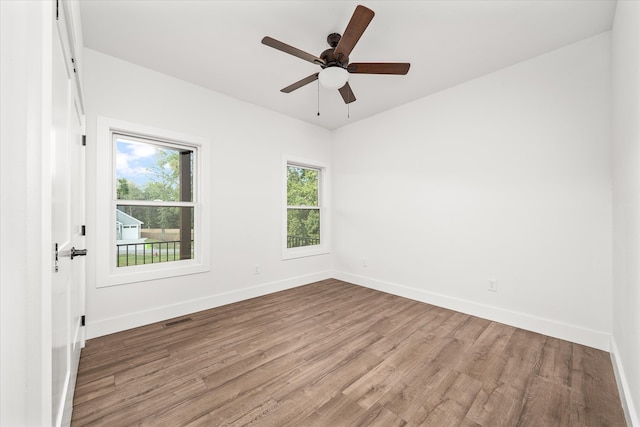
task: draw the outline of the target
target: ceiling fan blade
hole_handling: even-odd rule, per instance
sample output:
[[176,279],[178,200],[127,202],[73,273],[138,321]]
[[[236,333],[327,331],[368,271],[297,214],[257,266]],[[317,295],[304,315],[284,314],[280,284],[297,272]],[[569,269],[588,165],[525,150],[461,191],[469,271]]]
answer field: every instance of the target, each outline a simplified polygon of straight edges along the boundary
[[318,79],[318,77],[319,73],[315,73],[305,78],[282,89],[281,88],[281,92],[288,93],[289,93]]
[[339,89],[338,89],[343,98],[344,102],[347,104],[351,103],[357,100],[348,82],[344,85],[344,86]]
[[373,11],[359,4],[355,9],[354,13],[334,51],[334,56],[338,59],[346,60],[349,55],[367,27],[373,18],[375,14]]
[[267,36],[262,39],[262,43],[266,45],[289,54],[318,65],[325,65],[325,61],[320,58],[284,43]]
[[349,73],[376,74],[383,74],[406,75],[408,72],[410,67],[410,63],[352,63],[348,65],[347,69]]

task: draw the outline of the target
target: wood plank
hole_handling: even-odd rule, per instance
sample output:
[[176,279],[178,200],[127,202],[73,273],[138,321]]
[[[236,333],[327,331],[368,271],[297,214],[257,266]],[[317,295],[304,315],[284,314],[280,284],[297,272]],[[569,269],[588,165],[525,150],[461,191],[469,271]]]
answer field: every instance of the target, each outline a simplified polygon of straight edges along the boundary
[[[273,371],[265,383],[251,389],[244,387],[241,393],[230,399],[223,402],[210,412],[207,415],[206,419],[212,421],[208,425],[222,425],[232,422],[243,417],[247,412],[253,412],[257,417],[256,408],[265,408],[269,407],[269,414],[275,409],[270,404],[275,400],[273,396],[278,391],[294,381],[303,369],[304,361],[302,365],[291,366],[278,372]],[[224,389],[218,389],[217,394],[224,393]]]
[[391,390],[407,373],[412,371],[416,367],[422,365],[428,358],[429,352],[429,348],[433,347],[432,340],[425,337],[423,331],[417,331],[406,340],[397,349],[374,368],[365,374],[343,391],[344,394],[350,397],[363,407],[368,409]]
[[[153,422],[165,408],[170,407],[184,401],[188,401],[200,395],[207,389],[199,378],[181,378],[170,382],[149,396],[144,393],[138,394],[135,399],[117,398],[116,403],[110,407],[97,405],[98,401],[94,402],[94,405],[83,407],[84,411],[76,415],[74,408],[72,424],[83,425],[103,425],[107,426],[128,425],[144,422]],[[181,394],[176,394],[175,390],[182,390]],[[113,397],[119,396],[116,390]],[[117,410],[113,410],[114,406]]]
[[398,327],[390,329],[386,331],[382,331],[383,334],[381,340],[373,345],[370,350],[374,353],[382,357],[395,351],[407,339],[416,332],[416,329],[423,331],[427,336],[429,333],[425,326],[432,324],[438,324],[440,316],[447,313],[433,308],[432,306],[425,305],[424,309],[419,312],[414,318],[412,312],[408,312],[410,316],[405,317],[406,313],[401,316],[397,315],[398,319],[394,322],[398,324]]
[[91,382],[85,383],[81,385],[77,386],[78,394],[77,392],[77,397],[74,397],[74,405],[78,405],[87,402],[96,398],[110,393],[115,390],[115,376],[109,375]]
[[513,426],[517,425],[521,415],[523,405],[522,398],[511,393],[502,393],[499,387],[491,389],[483,388],[479,392],[466,415],[466,420],[481,426]]
[[[428,359],[407,372],[377,403],[389,409],[400,416],[405,420],[409,420],[420,407],[427,397],[447,376],[451,371],[451,366],[443,366],[440,361],[432,359]],[[438,338],[438,340],[445,342],[451,339],[447,340]]]
[[253,424],[265,418],[278,406],[278,402],[271,398],[257,406],[247,411],[239,418],[232,421],[228,426],[244,426],[249,424]]
[[571,343],[563,340],[548,337],[542,349],[540,368],[535,372],[538,376],[562,385],[571,386],[573,370],[572,364],[573,360],[572,355],[573,351],[573,347]]
[[516,396],[523,396],[533,375],[538,371],[538,366],[541,362],[542,349],[547,338],[542,335],[516,328],[503,352],[502,357],[505,362],[499,377],[496,381],[497,385],[504,384],[503,394],[511,393]]
[[[189,400],[183,400],[176,405],[167,408],[159,412],[150,425],[182,425],[187,424],[208,413],[214,411],[246,394],[250,391],[263,386],[271,381],[274,372],[287,372],[288,368],[301,360],[294,354],[290,353],[271,360],[263,365],[256,368],[239,377],[234,378],[223,383],[216,381],[213,387],[208,384],[206,378],[204,382],[207,386],[206,391]],[[247,414],[234,414],[242,416]]]
[[475,400],[482,387],[481,382],[456,371],[451,371],[447,377],[436,387],[428,394],[426,399],[423,404],[419,407],[411,417],[410,421],[416,424],[423,425],[444,426],[457,425],[463,422],[470,407]]
[[[116,378],[116,384],[120,383],[114,392],[97,397],[91,401],[74,405],[73,418],[88,422],[108,415],[113,407],[120,408],[120,412],[127,408],[136,407],[140,408],[146,405],[158,403],[165,405],[163,396],[185,383],[195,378],[201,381],[200,377],[224,368],[229,360],[233,360],[236,355],[234,351],[228,351],[213,355],[211,353],[195,354],[193,358],[187,360],[171,358],[167,359],[168,364],[161,367],[151,366],[141,366],[121,374],[130,377],[131,381],[121,381]],[[83,394],[76,394],[77,397]]]
[[336,393],[334,397],[316,410],[302,421],[301,425],[318,426],[325,425],[329,426],[352,425],[366,410],[355,402],[350,398],[341,393]]
[[493,393],[503,384],[501,378],[507,362],[507,358],[505,355],[505,349],[510,341],[512,336],[516,329],[506,325],[495,323],[491,323],[465,353],[454,369],[482,382],[484,392],[488,398],[502,395]]
[[609,354],[603,351],[572,343],[573,352],[572,375],[572,402],[580,407],[575,416],[584,425],[595,425],[624,426],[625,422],[623,418],[610,416],[620,412],[621,404]]
[[554,426],[559,426],[570,425],[571,413],[571,388],[564,386],[559,387],[552,382],[536,376],[530,382],[525,395],[525,403],[519,418],[518,426],[539,426],[543,425]]
[[402,427],[406,425],[406,421],[386,408],[379,405],[376,405],[359,417],[353,424],[354,426],[381,427]]
[[416,426],[423,425],[484,427],[526,425],[624,426],[624,418],[608,353],[479,318],[331,279],[90,340],[82,352],[75,396],[72,425],[187,425],[194,426],[253,425],[338,426],[349,425]]

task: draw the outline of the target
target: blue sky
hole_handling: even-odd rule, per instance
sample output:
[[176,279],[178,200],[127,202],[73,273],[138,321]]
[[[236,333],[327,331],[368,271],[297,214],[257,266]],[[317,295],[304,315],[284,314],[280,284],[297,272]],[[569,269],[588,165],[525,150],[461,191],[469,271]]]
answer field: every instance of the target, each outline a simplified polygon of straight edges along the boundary
[[155,157],[157,150],[154,146],[133,141],[128,141],[117,139],[116,174],[116,179],[124,178],[132,182],[141,187],[147,183],[153,175],[151,168],[155,163]]
[[[118,135],[116,142],[116,179],[124,178],[132,182],[142,189],[148,182],[153,181],[162,182],[163,178],[157,176],[158,164],[158,153],[164,153],[168,155],[177,153],[177,149],[134,139],[130,139],[126,137]],[[170,170],[171,168],[170,163],[165,163],[164,168]]]
[[156,164],[156,154],[164,149],[157,146],[140,142],[119,138],[117,139],[116,172],[116,179],[124,178],[134,183],[141,188],[148,182],[154,180],[155,176],[153,168]]

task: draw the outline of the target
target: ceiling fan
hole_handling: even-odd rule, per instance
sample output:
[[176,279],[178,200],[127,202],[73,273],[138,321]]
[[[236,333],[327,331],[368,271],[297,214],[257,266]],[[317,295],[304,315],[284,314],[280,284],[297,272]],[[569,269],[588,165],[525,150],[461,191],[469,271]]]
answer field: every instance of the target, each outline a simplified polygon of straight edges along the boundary
[[322,70],[298,81],[282,89],[281,92],[289,93],[318,79],[324,87],[331,89],[338,89],[345,103],[348,104],[357,100],[348,82],[349,74],[381,74],[406,75],[410,67],[410,63],[381,63],[373,62],[361,63],[349,62],[349,55],[375,15],[373,11],[359,4],[355,10],[342,36],[336,33],[328,34],[327,41],[331,47],[322,52],[319,57],[308,53],[289,45],[267,36],[262,39],[262,43],[266,45],[320,66]]

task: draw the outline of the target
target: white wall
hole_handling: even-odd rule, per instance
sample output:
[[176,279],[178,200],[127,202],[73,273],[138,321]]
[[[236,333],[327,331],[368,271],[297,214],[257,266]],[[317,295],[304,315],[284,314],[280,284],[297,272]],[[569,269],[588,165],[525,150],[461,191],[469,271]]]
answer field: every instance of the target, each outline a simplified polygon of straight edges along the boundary
[[[610,106],[609,33],[605,33],[433,95],[335,131],[333,143],[334,199],[334,268],[338,278],[597,347],[608,349],[611,326],[611,251]],[[489,278],[497,280],[498,292],[487,291]]]
[[[211,142],[212,162],[210,171],[212,191],[212,253],[212,272],[126,285],[96,288],[95,277],[89,276],[87,287],[87,327],[88,338],[203,309],[330,277],[331,255],[326,255],[281,261],[282,179],[282,155],[287,154],[329,163],[331,132],[140,67],[86,48],[84,52],[87,119],[87,171],[95,170],[96,160],[96,117],[101,116],[207,138]],[[87,216],[89,253],[94,252],[97,244],[91,230],[95,228],[96,191],[89,191]],[[95,176],[89,172],[87,188],[96,189]],[[95,271],[96,258],[88,257],[87,271]],[[253,274],[256,263],[260,265],[260,275]]]
[[630,425],[640,425],[638,413],[640,407],[640,183],[640,3],[636,1],[618,1],[612,34],[613,156],[613,329],[612,349],[618,382],[627,398],[626,414]]

